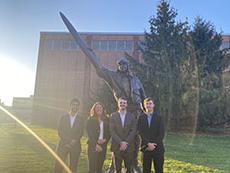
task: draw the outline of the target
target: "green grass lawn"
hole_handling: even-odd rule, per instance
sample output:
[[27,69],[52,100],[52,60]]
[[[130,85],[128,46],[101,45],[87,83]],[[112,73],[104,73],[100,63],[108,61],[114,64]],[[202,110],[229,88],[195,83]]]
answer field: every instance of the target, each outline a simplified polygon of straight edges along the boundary
[[[173,134],[171,133],[166,135],[165,140],[166,148],[165,173],[219,173],[223,172],[227,173],[230,172],[230,136],[195,136],[183,134]],[[36,140],[23,129],[17,126],[0,126],[0,173],[48,173],[52,172],[54,161],[50,154],[41,146],[40,146]],[[57,133],[55,130],[32,126],[32,128],[51,148],[55,149],[58,140]],[[87,168],[86,139],[83,137],[82,144],[83,148],[78,169],[78,173],[87,173]],[[104,168],[108,168],[110,161],[110,154],[108,151],[108,156]]]

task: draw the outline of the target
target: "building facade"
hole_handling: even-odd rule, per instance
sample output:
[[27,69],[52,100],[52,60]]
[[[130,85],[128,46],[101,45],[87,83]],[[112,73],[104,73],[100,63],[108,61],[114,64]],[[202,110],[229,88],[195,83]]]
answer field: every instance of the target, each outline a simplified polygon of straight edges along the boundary
[[[55,125],[59,116],[68,110],[70,100],[73,98],[77,98],[82,102],[81,107],[82,113],[86,111],[84,107],[85,103],[87,103],[90,96],[91,91],[95,90],[103,81],[98,77],[94,68],[86,58],[85,56],[73,39],[69,33],[57,32],[41,32],[36,76],[32,121],[47,125]],[[138,48],[139,42],[144,40],[144,34],[132,33],[80,33],[81,36],[100,59],[101,63],[108,68],[116,71],[116,62],[123,57],[127,53],[138,61],[141,61],[142,56]]]
[[228,48],[230,48],[230,35],[222,35],[222,40],[223,38],[222,42],[221,49]]

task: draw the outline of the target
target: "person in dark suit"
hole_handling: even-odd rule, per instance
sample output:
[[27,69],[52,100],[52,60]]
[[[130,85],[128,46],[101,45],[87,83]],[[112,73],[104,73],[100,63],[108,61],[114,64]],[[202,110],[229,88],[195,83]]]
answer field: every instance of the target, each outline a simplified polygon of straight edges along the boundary
[[118,111],[111,114],[110,119],[110,131],[112,140],[111,145],[112,152],[114,153],[114,156],[116,173],[121,173],[122,166],[122,162],[124,159],[126,169],[126,173],[131,173],[132,171],[132,165],[134,149],[134,145],[136,132],[137,129],[136,124],[136,119],[131,113],[126,111],[127,105],[127,99],[121,97],[121,98],[118,99]]
[[163,143],[164,133],[164,122],[161,116],[158,115],[154,110],[155,105],[154,104],[153,99],[147,97],[144,101],[144,106],[145,110],[140,116],[138,120],[138,131],[142,141],[141,144],[141,150],[143,153],[143,173],[150,173],[151,171],[151,167],[153,161],[154,165],[155,173],[163,173],[164,157],[164,147]]
[[107,146],[107,144],[110,138],[109,127],[109,119],[106,114],[106,110],[103,104],[99,102],[96,102],[92,107],[90,112],[90,116],[87,121],[86,127],[88,135],[88,153],[89,169],[89,173],[102,173],[102,169],[106,154]]
[[[82,116],[80,116],[78,112],[80,103],[78,99],[77,100],[76,98],[71,100],[70,106],[70,110],[68,114],[62,116],[60,119],[58,126],[58,135],[60,139],[57,149],[57,153],[60,158],[61,158],[64,162],[69,154],[70,158],[70,164],[69,166],[71,171],[74,173],[76,172],[78,162],[81,150],[81,145],[80,141],[83,134],[84,124],[84,120]],[[62,164],[61,166],[57,160],[55,165],[54,172],[55,173],[62,173],[63,169]]]

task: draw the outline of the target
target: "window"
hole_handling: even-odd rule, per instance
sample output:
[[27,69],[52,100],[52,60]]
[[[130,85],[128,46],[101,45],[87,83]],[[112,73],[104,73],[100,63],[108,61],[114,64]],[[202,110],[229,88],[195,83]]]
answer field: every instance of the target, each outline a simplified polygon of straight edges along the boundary
[[124,51],[125,49],[125,41],[117,41],[117,50],[120,51]]
[[71,48],[71,42],[66,40],[63,40],[62,44],[63,43],[62,45],[63,49],[64,50],[70,50]]
[[133,41],[126,41],[126,50],[129,51],[133,51],[134,44]]
[[99,41],[96,40],[92,41],[92,45],[91,43],[92,47],[90,47],[94,50],[99,50],[100,44],[99,46]]
[[222,42],[222,44],[220,48],[221,49],[230,48],[230,42],[229,41],[226,41]]
[[[130,40],[93,40],[91,43],[91,48],[96,51],[127,51],[132,52],[134,48],[134,42]],[[45,40],[44,43],[44,47],[49,50],[60,50],[67,51],[80,50],[79,46],[77,44],[74,40]],[[229,48],[229,42],[225,42],[227,43],[223,43],[224,49],[227,45]]]
[[107,51],[108,49],[107,48],[107,44],[108,42],[104,40],[101,40],[100,43],[100,50],[103,51]]
[[45,40],[44,43],[44,47],[49,50],[53,49],[52,48],[53,42],[52,40]]
[[79,48],[77,44],[73,39],[71,42],[70,40],[70,46],[71,44],[70,48],[71,46],[71,50],[79,50]]
[[61,50],[62,48],[62,42],[59,40],[53,40],[53,50]]
[[108,51],[116,51],[116,41],[114,40],[109,40],[108,43]]

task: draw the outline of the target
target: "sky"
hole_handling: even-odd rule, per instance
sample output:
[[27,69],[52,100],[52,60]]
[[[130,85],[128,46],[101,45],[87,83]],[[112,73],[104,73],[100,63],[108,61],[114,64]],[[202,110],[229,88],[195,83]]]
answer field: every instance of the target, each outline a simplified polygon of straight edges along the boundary
[[[70,0],[0,0],[0,88],[0,99],[7,105],[11,105],[12,101],[12,97],[26,97],[33,95],[35,82],[37,60],[38,56],[39,42],[40,32],[46,31],[59,32],[68,32],[59,15],[59,11],[63,12],[76,28],[79,32],[136,32],[141,33],[148,29],[148,22],[151,16],[156,15],[156,10],[159,0]],[[207,20],[212,22],[218,32],[222,32],[225,34],[230,34],[230,23],[229,21],[230,15],[229,11],[230,1],[228,0],[169,0],[170,4],[178,13],[177,20],[183,21],[187,19],[191,26],[196,16],[199,16]]]

